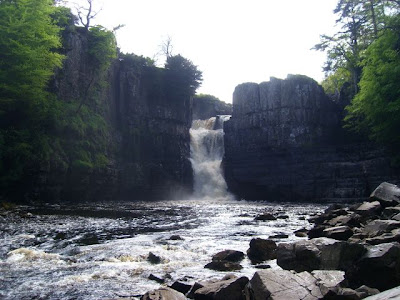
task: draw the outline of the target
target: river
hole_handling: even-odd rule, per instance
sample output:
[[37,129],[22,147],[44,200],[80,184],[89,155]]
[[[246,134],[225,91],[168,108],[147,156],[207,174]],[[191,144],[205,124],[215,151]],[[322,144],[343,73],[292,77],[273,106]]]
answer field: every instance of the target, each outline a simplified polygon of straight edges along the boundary
[[[0,209],[0,299],[97,299],[136,298],[150,290],[158,288],[161,284],[148,277],[152,275],[170,284],[177,280],[185,280],[189,283],[210,279],[221,279],[226,273],[203,268],[217,252],[228,249],[246,252],[252,238],[270,238],[277,235],[287,235],[287,238],[275,238],[276,242],[291,242],[299,239],[293,232],[299,229],[311,227],[306,218],[324,210],[325,206],[309,204],[276,204],[263,201],[251,202],[236,199],[228,192],[221,168],[221,162],[224,153],[223,138],[223,123],[229,115],[202,121],[194,121],[191,131],[191,159],[194,175],[194,190],[192,199],[149,202],[100,203],[60,205],[48,204],[41,206],[20,206],[11,210]],[[257,269],[246,257],[241,263],[244,268],[234,274],[251,277]],[[264,222],[255,220],[256,216],[266,212],[279,216],[277,220]],[[158,263],[148,259],[153,256],[160,259]],[[278,268],[275,261],[269,261],[271,267]]]
[[[275,240],[278,242],[299,240],[292,232],[303,227],[309,228],[308,216],[323,210],[325,206],[298,204],[273,204],[265,202],[193,200],[178,201],[118,203],[65,206],[48,205],[44,208],[32,207],[20,207],[17,211],[0,211],[0,299],[112,299],[143,294],[147,291],[159,287],[160,284],[148,278],[150,274],[160,277],[166,277],[167,284],[179,279],[185,279],[191,282],[198,280],[223,277],[225,273],[206,269],[204,265],[211,261],[211,256],[221,250],[230,249],[246,252],[253,237],[267,238],[279,234],[287,234],[289,238]],[[285,215],[289,218],[264,222],[255,220],[255,216],[266,211],[279,215]],[[235,273],[250,277],[258,269],[246,258],[242,263],[244,269]],[[162,258],[160,264],[153,264],[148,261],[149,251]],[[275,267],[274,262],[266,262]]]

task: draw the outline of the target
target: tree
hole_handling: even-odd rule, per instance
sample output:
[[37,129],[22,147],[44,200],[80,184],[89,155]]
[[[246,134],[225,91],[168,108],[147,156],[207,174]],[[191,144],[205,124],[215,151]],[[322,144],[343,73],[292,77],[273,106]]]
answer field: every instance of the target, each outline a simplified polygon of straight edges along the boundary
[[[327,61],[324,69],[328,78],[337,72],[344,74],[347,72],[351,74],[350,81],[353,88],[353,96],[358,92],[358,83],[360,79],[362,70],[361,63],[363,59],[363,54],[370,44],[379,37],[379,32],[385,28],[386,17],[385,12],[390,7],[394,6],[387,1],[379,0],[339,0],[334,12],[338,15],[337,24],[340,25],[340,30],[332,36],[324,35],[321,36],[321,43],[317,44],[314,49],[327,52]],[[340,89],[341,85],[336,88]],[[342,79],[341,83],[344,83]]]
[[94,19],[100,11],[94,11],[93,4],[94,0],[86,0],[87,4],[87,7],[81,5],[77,5],[76,8],[78,16],[79,19],[81,24],[87,31],[89,30],[92,19]]
[[189,60],[179,55],[169,56],[166,62],[165,67],[174,85],[180,89],[185,93],[191,96],[195,94],[197,88],[201,85],[202,79],[202,72]]
[[[46,90],[47,84],[55,69],[61,66],[63,57],[56,50],[61,46],[59,34],[60,30],[53,22],[51,16],[54,11],[53,0],[2,0],[0,4],[0,137],[0,189],[2,193],[5,186],[9,189],[32,169],[33,165],[37,164],[49,154],[48,141],[44,133],[52,119],[49,112],[52,108],[49,102],[49,94]],[[18,192],[18,188],[14,189]]]
[[362,64],[363,70],[360,85],[360,90],[347,108],[348,114],[345,119],[347,126],[357,131],[366,130],[370,133],[371,138],[388,146],[394,149],[400,150],[400,137],[399,133],[400,125],[400,84],[399,80],[400,76],[400,16],[395,16],[388,27],[376,41],[369,46],[365,54],[365,59]]

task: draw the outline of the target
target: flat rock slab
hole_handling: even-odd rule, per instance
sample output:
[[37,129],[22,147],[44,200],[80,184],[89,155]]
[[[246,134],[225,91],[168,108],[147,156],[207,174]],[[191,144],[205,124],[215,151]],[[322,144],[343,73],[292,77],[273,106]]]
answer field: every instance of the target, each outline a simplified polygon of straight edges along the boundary
[[139,299],[144,300],[185,300],[187,299],[184,294],[181,293],[170,288],[164,287],[162,287],[162,288],[148,292]]
[[267,299],[276,300],[295,300],[299,299],[311,300],[322,299],[327,292],[332,288],[336,287],[342,283],[344,279],[344,272],[338,271],[319,271],[316,273],[311,274],[308,272],[295,273],[290,271],[282,270],[263,270],[255,273],[248,286],[247,295],[251,295],[251,299],[258,300],[263,300]]
[[383,182],[374,190],[370,196],[370,199],[373,200],[379,201],[382,206],[387,207],[393,205],[395,205],[400,204],[400,188],[396,185],[385,182]]
[[363,299],[368,300],[395,300],[400,299],[400,287],[395,287],[397,288],[394,288],[378,294],[365,298]]
[[328,228],[323,231],[325,235],[329,238],[332,238],[338,240],[348,240],[353,234],[353,232],[351,228],[347,226],[338,226],[334,227]]
[[222,280],[210,283],[206,283],[202,288],[200,288],[194,292],[194,300],[206,300],[210,299],[221,300],[227,299],[232,300],[244,300],[243,291],[246,285],[250,280],[246,277],[242,277],[238,278],[232,275],[228,275],[222,279]]
[[365,202],[359,206],[356,210],[357,213],[363,216],[371,216],[377,214],[381,209],[382,208],[380,202],[378,201],[375,201],[371,202]]

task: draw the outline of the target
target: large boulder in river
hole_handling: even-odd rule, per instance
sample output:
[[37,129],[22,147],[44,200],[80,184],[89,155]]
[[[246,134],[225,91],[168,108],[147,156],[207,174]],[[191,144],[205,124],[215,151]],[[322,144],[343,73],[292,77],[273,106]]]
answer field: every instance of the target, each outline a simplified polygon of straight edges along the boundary
[[212,257],[212,261],[224,261],[237,262],[241,261],[244,257],[244,253],[240,251],[234,250],[225,250],[220,252],[219,252]]
[[185,300],[187,299],[184,294],[181,293],[177,291],[167,287],[162,287],[156,290],[150,291],[143,295],[140,299],[143,300]]
[[307,272],[295,273],[285,270],[263,270],[255,273],[253,277],[246,288],[246,300],[263,300],[267,299],[282,300],[296,300],[305,299],[312,300],[321,299],[331,291],[339,288],[341,283],[344,281],[344,272],[338,271],[318,271],[311,273]]
[[297,272],[317,270],[341,270],[345,271],[351,267],[355,261],[359,259],[366,251],[364,246],[360,244],[341,241],[328,238],[317,238],[310,240],[305,240],[294,243],[283,243],[279,244],[276,252],[277,254],[277,264],[284,269],[290,270],[294,270]]
[[374,200],[379,201],[382,206],[385,207],[400,204],[400,188],[396,185],[385,182],[383,182],[374,190],[370,196],[370,199]]
[[354,265],[346,274],[346,277],[349,281],[351,286],[356,287],[364,284],[370,287],[376,288],[381,291],[389,289],[400,285],[400,243],[385,243],[378,245],[368,247],[367,251]]
[[276,251],[277,247],[276,243],[272,240],[268,240],[259,238],[253,238],[250,242],[250,247],[247,252],[247,254],[250,260],[254,263],[262,262],[266,260],[276,259]]
[[197,300],[245,300],[243,291],[246,285],[250,280],[245,276],[239,278],[233,275],[226,275],[222,280],[210,283],[206,283],[202,288],[197,289],[194,293],[194,299]]

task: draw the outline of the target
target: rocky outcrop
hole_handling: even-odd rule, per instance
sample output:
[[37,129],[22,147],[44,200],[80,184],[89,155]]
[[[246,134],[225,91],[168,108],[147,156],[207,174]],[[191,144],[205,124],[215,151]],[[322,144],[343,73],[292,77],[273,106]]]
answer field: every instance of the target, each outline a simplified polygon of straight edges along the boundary
[[[73,159],[65,158],[66,166],[62,169],[56,165],[48,166],[42,170],[35,185],[39,200],[52,201],[136,200],[176,198],[192,191],[192,168],[189,160],[190,152],[190,140],[189,131],[192,120],[192,99],[188,93],[179,91],[179,85],[167,70],[148,65],[145,59],[137,56],[119,54],[119,58],[115,60],[108,71],[98,74],[91,61],[87,34],[83,28],[77,28],[65,34],[64,49],[66,58],[62,69],[57,72],[50,88],[57,95],[58,99],[68,103],[82,103],[98,114],[105,124],[102,135],[106,137],[100,144],[105,153],[104,158],[107,163],[106,167],[81,170],[73,167]],[[65,153],[57,153],[54,155],[65,155]],[[80,109],[75,109],[77,114]]]
[[189,131],[191,124],[191,96],[175,93],[174,87],[169,85],[170,81],[166,70],[141,65],[136,62],[125,59],[117,62],[114,68],[110,91],[111,121],[113,128],[113,141],[116,146],[115,157],[118,174],[118,185],[121,199],[165,199],[177,197],[180,192],[191,191],[192,181],[192,168],[189,160],[190,154],[190,138]]
[[196,119],[205,120],[218,115],[232,115],[232,104],[224,102],[213,96],[209,95],[204,95],[196,95],[193,100],[193,120],[198,120]]
[[284,270],[261,270],[263,271],[256,272],[246,288],[246,300],[260,300],[269,299],[280,300],[321,299],[336,299],[328,296],[336,296],[344,279],[344,273],[340,271],[322,271],[294,273]]
[[264,199],[274,201],[357,201],[366,198],[380,182],[390,179],[396,181],[400,180],[399,171],[390,167],[390,160],[383,149],[371,144],[348,138],[348,134],[340,127],[341,109],[325,95],[323,89],[313,80],[304,76],[295,75],[283,80],[274,78],[261,84],[249,83],[242,84],[236,87],[233,98],[233,111],[232,118],[224,124],[225,138],[225,156],[223,162],[227,184],[230,190],[241,198],[250,199]]

